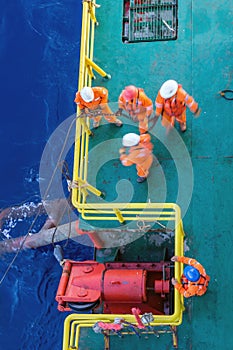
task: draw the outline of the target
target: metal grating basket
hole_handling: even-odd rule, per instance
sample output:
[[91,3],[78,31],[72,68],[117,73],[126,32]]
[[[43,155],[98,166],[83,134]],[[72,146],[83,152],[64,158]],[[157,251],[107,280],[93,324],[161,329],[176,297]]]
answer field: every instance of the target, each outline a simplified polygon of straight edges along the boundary
[[123,32],[123,36],[122,38],[123,42],[136,43],[134,42],[150,41],[173,40],[177,39],[178,17],[177,18],[178,0],[124,0]]

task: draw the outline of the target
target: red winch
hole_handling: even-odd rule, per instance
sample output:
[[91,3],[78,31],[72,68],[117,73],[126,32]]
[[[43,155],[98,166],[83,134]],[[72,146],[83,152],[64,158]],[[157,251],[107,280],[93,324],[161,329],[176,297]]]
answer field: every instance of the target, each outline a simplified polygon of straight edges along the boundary
[[64,265],[62,274],[57,292],[56,299],[58,303],[58,310],[63,311],[68,311],[85,312],[95,309],[95,313],[112,313],[116,314],[123,313],[131,313],[131,309],[136,305],[140,308],[142,312],[151,312],[154,314],[168,314],[172,313],[172,307],[170,304],[170,290],[171,268],[169,262],[149,263],[125,263],[113,262],[104,264],[93,261],[88,261],[80,262],[67,260]]

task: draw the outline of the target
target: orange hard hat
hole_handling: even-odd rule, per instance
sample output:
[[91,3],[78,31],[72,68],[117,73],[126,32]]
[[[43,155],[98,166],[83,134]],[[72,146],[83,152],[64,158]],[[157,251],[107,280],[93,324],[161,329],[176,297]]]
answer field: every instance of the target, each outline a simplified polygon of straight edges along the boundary
[[123,97],[128,100],[132,100],[133,99],[137,96],[138,90],[135,86],[131,85],[126,87],[125,88],[123,91]]

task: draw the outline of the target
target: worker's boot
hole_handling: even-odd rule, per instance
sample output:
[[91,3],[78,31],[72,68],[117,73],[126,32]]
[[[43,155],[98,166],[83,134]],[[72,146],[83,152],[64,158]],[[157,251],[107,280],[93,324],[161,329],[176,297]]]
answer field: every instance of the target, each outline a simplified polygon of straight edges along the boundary
[[137,182],[140,183],[144,182],[147,178],[145,177],[140,177],[140,175],[137,179]]
[[180,123],[180,128],[181,132],[185,132],[187,128],[186,127],[186,122],[182,123]]
[[121,127],[123,124],[121,120],[117,119],[116,118],[115,124],[117,127]]

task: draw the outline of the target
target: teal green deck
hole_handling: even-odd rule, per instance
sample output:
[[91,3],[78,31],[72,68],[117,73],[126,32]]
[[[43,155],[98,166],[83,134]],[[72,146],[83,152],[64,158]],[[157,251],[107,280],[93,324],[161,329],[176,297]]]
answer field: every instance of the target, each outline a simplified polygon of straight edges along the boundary
[[[232,21],[233,4],[231,0],[222,1],[210,0],[196,1],[178,0],[178,41],[124,44],[121,39],[122,29],[123,0],[112,1],[108,0],[98,0],[102,7],[95,12],[100,25],[96,28],[95,39],[94,61],[113,77],[108,81],[98,76],[92,84],[108,87],[110,102],[116,102],[121,91],[127,85],[132,84],[142,87],[153,102],[161,85],[166,79],[174,79],[181,83],[186,91],[194,97],[202,109],[201,118],[195,119],[187,110],[187,132],[181,136],[190,154],[194,175],[194,186],[191,203],[183,219],[187,245],[189,249],[185,255],[194,257],[204,265],[211,279],[208,291],[205,296],[185,301],[187,306],[182,324],[178,330],[179,349],[206,350],[233,349],[232,325],[233,321],[232,272],[232,193],[233,185],[232,181],[233,143],[232,131],[233,101],[227,101],[219,96],[220,89],[233,88],[232,44],[233,34]],[[97,177],[97,185],[107,192],[106,200],[113,201],[116,196],[115,185],[119,178],[130,178],[139,190],[137,194],[141,200],[143,193],[147,188],[147,184],[137,184],[135,167],[123,168],[117,159],[119,146],[116,142],[116,148],[109,158],[110,160],[100,171]],[[162,144],[166,137],[163,129],[158,126],[162,141],[158,142],[153,136],[154,152],[164,172],[167,186],[165,197],[165,202],[176,202],[178,181],[174,160]],[[139,340],[135,337],[120,339],[115,336],[110,349],[172,349],[171,335],[151,338]],[[95,132],[95,143],[101,140],[115,137],[119,138],[129,131],[136,131],[137,129],[125,125],[120,129],[110,125],[104,125]],[[155,197],[160,203],[164,193],[160,188],[164,188],[163,177],[158,174],[158,168],[154,163],[151,172],[155,187]],[[81,340],[81,349],[96,349],[103,341],[102,337],[92,334],[89,338],[85,338],[85,344]],[[190,194],[187,192],[187,198],[181,198],[177,202],[183,212]],[[186,160],[180,154],[179,164],[185,176]],[[184,176],[180,182],[188,183],[188,178]],[[172,142],[172,135],[167,138]],[[102,156],[94,154],[97,158]]]

